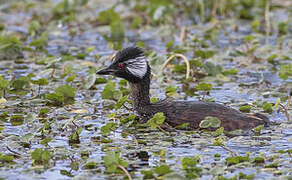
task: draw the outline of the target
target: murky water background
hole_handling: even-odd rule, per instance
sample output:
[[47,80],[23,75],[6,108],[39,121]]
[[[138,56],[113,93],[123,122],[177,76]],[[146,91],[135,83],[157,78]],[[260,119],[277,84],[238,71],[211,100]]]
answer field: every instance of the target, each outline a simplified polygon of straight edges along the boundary
[[[129,154],[135,151],[134,144],[131,138],[125,139],[118,133],[112,135],[114,142],[107,144],[94,142],[91,138],[100,136],[100,129],[108,120],[107,116],[115,110],[105,111],[101,104],[101,94],[104,85],[97,85],[95,90],[79,90],[75,98],[75,104],[66,108],[52,108],[49,117],[53,119],[52,127],[54,139],[48,144],[55,154],[54,165],[46,169],[31,165],[30,153],[31,149],[44,147],[38,143],[39,138],[30,138],[30,136],[37,135],[40,127],[37,120],[32,121],[26,120],[22,126],[13,126],[8,122],[0,122],[5,127],[1,134],[1,143],[0,152],[9,153],[7,146],[20,153],[22,158],[14,160],[18,163],[12,168],[3,166],[0,170],[0,177],[7,179],[72,179],[60,173],[60,169],[70,171],[70,160],[59,158],[64,154],[77,158],[81,164],[79,170],[71,172],[75,179],[102,179],[111,177],[101,172],[105,169],[102,163],[102,157],[106,154],[102,149],[107,146],[120,148],[124,157],[128,159],[137,178],[141,178],[140,170],[146,167],[154,167],[164,162],[175,169],[179,167],[181,157],[199,155],[201,159],[199,166],[204,167],[204,174],[201,179],[212,179],[212,173],[206,173],[206,169],[225,172],[224,159],[231,155],[221,147],[211,145],[213,138],[200,132],[195,132],[191,135],[184,132],[167,137],[163,133],[155,132],[136,134],[137,138],[146,141],[148,145],[143,145],[140,150],[147,151],[150,156],[148,163],[135,158],[128,158]],[[213,89],[208,97],[214,98],[218,102],[237,108],[241,105],[258,101],[276,102],[278,97],[269,96],[265,99],[262,95],[268,92],[272,92],[288,82],[292,82],[292,78],[283,82],[276,73],[272,73],[264,64],[261,70],[253,66],[240,67],[237,77],[231,77],[231,81],[221,84],[213,83]],[[278,123],[264,129],[261,137],[268,137],[267,140],[258,140],[251,136],[239,136],[232,138],[227,138],[226,146],[243,156],[249,151],[253,157],[262,154],[266,157],[271,157],[279,150],[292,149],[292,128],[291,123],[287,123],[284,113],[275,111],[268,115],[272,122]],[[68,33],[68,28],[60,24],[49,32],[48,53],[58,57],[63,53],[76,54],[91,46],[96,47],[91,53],[103,57],[111,55],[114,51],[109,47],[107,42],[99,32],[100,28],[83,27],[83,31],[72,37]],[[209,43],[218,53],[210,60],[222,65],[227,69],[237,67],[238,62],[223,62],[221,57],[237,48],[242,46],[242,38],[252,31],[242,23],[238,21],[239,27],[237,33],[228,28],[229,36],[225,36],[223,31],[218,33],[218,39],[215,44]],[[23,63],[16,63],[12,60],[0,61],[0,74],[7,78],[25,76],[31,72],[42,77],[48,77],[49,73],[44,66],[35,64],[35,61],[27,57]],[[145,45],[160,55],[166,55],[165,39],[161,37],[159,30],[153,29],[134,31],[130,30],[125,33],[129,41],[124,43],[124,47],[131,45],[138,41],[143,41]],[[92,130],[83,130],[80,136],[82,144],[74,146],[68,145],[68,133],[70,126],[62,131],[56,131],[64,127],[64,119],[72,118],[73,114],[69,112],[74,109],[87,109],[88,113],[79,115],[74,122],[80,126],[90,125]],[[0,12],[1,19],[8,31],[27,34],[27,22],[32,15],[27,12]],[[164,88],[170,85],[177,86],[179,94],[176,98],[181,100],[185,97],[181,82],[176,80],[175,76],[181,76],[165,70],[167,80],[162,83],[160,79],[153,76],[151,94],[160,98],[165,98]],[[30,101],[25,104],[17,98],[13,101],[9,101],[9,108],[4,110],[14,113],[36,114],[44,102]],[[268,179],[276,177],[271,169],[262,170],[258,167],[249,166],[231,169],[225,177],[230,177],[241,172],[248,174],[255,174],[255,179]],[[287,154],[277,158],[281,165],[277,170],[283,170],[284,174],[291,175],[292,165],[291,156]],[[81,167],[90,160],[80,160],[80,153],[84,150],[90,152],[90,158],[99,164],[96,170],[86,170]],[[79,77],[88,77],[88,67],[83,65],[77,59],[69,62],[77,72]],[[269,48],[278,45],[275,37],[270,37],[268,46],[263,39],[260,46]],[[84,61],[93,62],[98,68],[104,65],[92,56],[87,56]],[[280,19],[288,19],[287,11],[278,11],[276,17]],[[31,144],[31,148],[23,148],[18,142],[26,141],[26,137]],[[165,160],[154,154],[162,149],[166,149]],[[286,45],[282,51],[288,51],[287,55],[292,59],[291,46]],[[96,8],[95,13],[107,8],[110,3]],[[265,80],[271,83],[269,87],[258,82]],[[42,92],[52,91],[55,87],[46,87]],[[189,33],[200,35],[200,31],[195,29]],[[187,100],[197,100],[197,97],[186,97]],[[214,159],[216,153],[222,154],[220,158]],[[291,39],[286,39],[283,43],[292,43]],[[207,82],[212,82],[215,78],[206,78]],[[5,2],[0,7],[0,11],[6,6]],[[229,38],[235,38],[230,45]],[[24,99],[32,96],[28,93]],[[247,85],[239,87],[239,83]],[[35,58],[42,58],[41,54]],[[62,64],[57,69],[62,69]],[[163,32],[163,26],[159,29]],[[255,83],[255,86],[247,86]]]

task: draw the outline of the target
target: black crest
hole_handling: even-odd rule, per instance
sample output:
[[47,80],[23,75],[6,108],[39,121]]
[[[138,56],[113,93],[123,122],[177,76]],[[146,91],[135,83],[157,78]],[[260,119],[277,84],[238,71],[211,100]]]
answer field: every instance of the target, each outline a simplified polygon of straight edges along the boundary
[[128,47],[120,51],[115,55],[114,62],[122,62],[130,59],[134,59],[138,57],[144,56],[144,52],[141,48],[134,46],[132,47]]

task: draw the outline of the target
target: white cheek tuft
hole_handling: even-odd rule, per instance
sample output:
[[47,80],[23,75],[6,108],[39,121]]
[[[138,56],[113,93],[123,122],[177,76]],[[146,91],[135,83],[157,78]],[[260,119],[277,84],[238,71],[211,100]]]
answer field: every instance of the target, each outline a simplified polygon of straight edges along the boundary
[[125,61],[127,68],[128,71],[135,76],[140,78],[141,80],[144,77],[147,72],[147,62],[145,58],[145,56],[142,56],[138,57],[134,59],[130,59],[126,61]]

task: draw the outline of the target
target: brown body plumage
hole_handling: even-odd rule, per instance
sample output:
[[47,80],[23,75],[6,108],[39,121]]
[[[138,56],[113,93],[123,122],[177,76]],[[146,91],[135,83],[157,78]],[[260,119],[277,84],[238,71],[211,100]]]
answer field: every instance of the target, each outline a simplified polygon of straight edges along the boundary
[[[150,90],[150,75],[151,69],[146,60],[146,64],[147,70],[140,78],[129,72],[135,72],[135,69],[130,71],[122,68],[127,68],[127,63],[121,65],[120,63],[128,62],[135,63],[135,58],[145,56],[141,49],[134,47],[130,47],[121,51],[117,54],[113,63],[107,68],[98,72],[98,74],[110,74],[127,79],[130,86],[130,95],[133,102],[134,109],[140,116],[142,122],[145,122],[152,117],[156,113],[163,112],[166,117],[166,122],[172,126],[177,126],[185,123],[189,123],[189,128],[194,129],[198,128],[201,121],[205,119],[208,116],[218,117],[221,121],[221,125],[225,130],[248,129],[255,127],[262,124],[267,124],[269,121],[267,117],[261,114],[248,115],[226,106],[217,103],[198,101],[176,101],[164,100],[154,103],[150,103],[149,88]],[[124,55],[121,59],[119,56],[120,54]],[[130,58],[126,57],[127,53]]]

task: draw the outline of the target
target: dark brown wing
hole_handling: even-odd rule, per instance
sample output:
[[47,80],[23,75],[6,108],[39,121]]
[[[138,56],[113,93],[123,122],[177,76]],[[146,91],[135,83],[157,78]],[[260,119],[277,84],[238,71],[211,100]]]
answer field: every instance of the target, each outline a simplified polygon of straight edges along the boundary
[[185,123],[189,123],[191,128],[194,129],[198,128],[201,121],[207,116],[211,116],[219,118],[221,121],[221,126],[223,126],[225,130],[245,129],[249,129],[268,122],[268,118],[263,115],[259,114],[255,114],[254,116],[244,114],[234,109],[220,104],[208,102],[196,101],[162,101],[151,105],[152,112],[156,111],[157,112],[163,112],[166,116],[166,122],[172,126],[176,126]]

